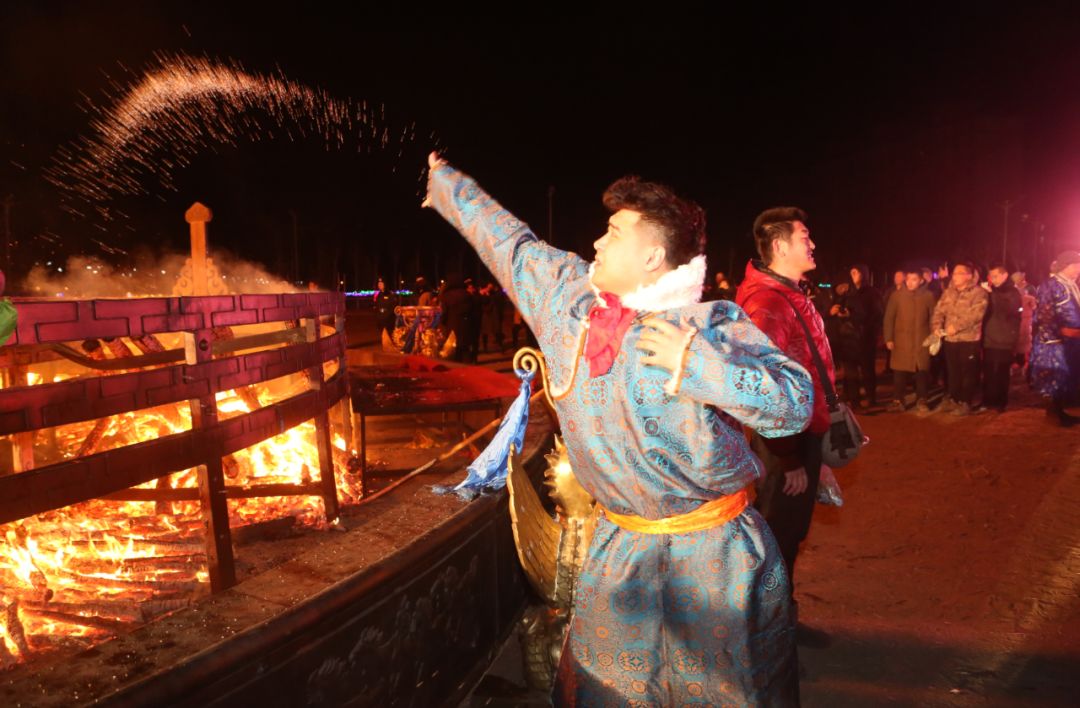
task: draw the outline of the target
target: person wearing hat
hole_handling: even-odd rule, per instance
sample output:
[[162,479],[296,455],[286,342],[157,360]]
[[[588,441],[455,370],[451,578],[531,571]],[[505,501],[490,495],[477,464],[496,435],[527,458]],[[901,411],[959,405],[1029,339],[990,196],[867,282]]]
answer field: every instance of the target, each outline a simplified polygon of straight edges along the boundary
[[1051,268],[1052,274],[1038,289],[1031,359],[1031,382],[1033,389],[1043,397],[1048,417],[1057,424],[1066,427],[1077,424],[1080,419],[1065,412],[1064,408],[1077,394],[1080,383],[1080,286],[1076,285],[1080,273],[1080,251],[1065,251],[1057,256]]

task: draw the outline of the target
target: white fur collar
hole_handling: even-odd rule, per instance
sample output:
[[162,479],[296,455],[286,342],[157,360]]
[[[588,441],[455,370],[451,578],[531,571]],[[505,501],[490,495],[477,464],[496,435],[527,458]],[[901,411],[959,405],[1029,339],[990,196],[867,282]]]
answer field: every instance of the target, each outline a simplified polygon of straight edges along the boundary
[[[651,285],[641,286],[621,299],[623,307],[646,312],[656,312],[693,304],[700,301],[706,273],[706,259],[704,255],[699,255],[675,269],[667,272]],[[607,307],[598,289],[592,282],[595,263],[589,265],[589,282],[601,307]]]

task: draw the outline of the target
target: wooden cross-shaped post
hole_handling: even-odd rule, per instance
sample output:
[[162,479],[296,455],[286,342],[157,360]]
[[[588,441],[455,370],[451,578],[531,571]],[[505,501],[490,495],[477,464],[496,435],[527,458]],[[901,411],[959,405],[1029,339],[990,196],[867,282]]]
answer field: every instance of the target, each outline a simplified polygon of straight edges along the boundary
[[212,213],[210,209],[197,201],[185,212],[185,220],[189,223],[191,242],[191,261],[193,288],[192,295],[199,296],[209,295],[209,287],[207,245],[206,224],[212,220]]

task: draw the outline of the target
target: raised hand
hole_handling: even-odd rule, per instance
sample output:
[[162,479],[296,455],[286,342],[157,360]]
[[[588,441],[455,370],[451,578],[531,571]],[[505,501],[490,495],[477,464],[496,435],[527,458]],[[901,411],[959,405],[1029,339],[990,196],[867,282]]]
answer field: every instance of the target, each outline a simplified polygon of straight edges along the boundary
[[[429,175],[430,180],[430,171],[432,171],[439,166],[446,164],[445,160],[439,156],[437,152],[433,151],[428,155]],[[421,204],[421,208],[426,208],[431,206],[431,202],[430,193],[425,196],[425,197]]]

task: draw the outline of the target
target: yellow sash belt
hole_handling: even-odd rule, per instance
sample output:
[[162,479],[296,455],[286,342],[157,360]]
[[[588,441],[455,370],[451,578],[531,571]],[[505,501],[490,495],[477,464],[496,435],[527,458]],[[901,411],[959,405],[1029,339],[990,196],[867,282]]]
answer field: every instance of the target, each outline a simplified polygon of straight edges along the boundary
[[626,530],[650,534],[680,534],[704,530],[720,526],[735,518],[747,507],[751,500],[751,487],[746,487],[738,492],[712,500],[687,513],[653,520],[630,514],[619,514],[604,508],[602,513],[614,524]]

